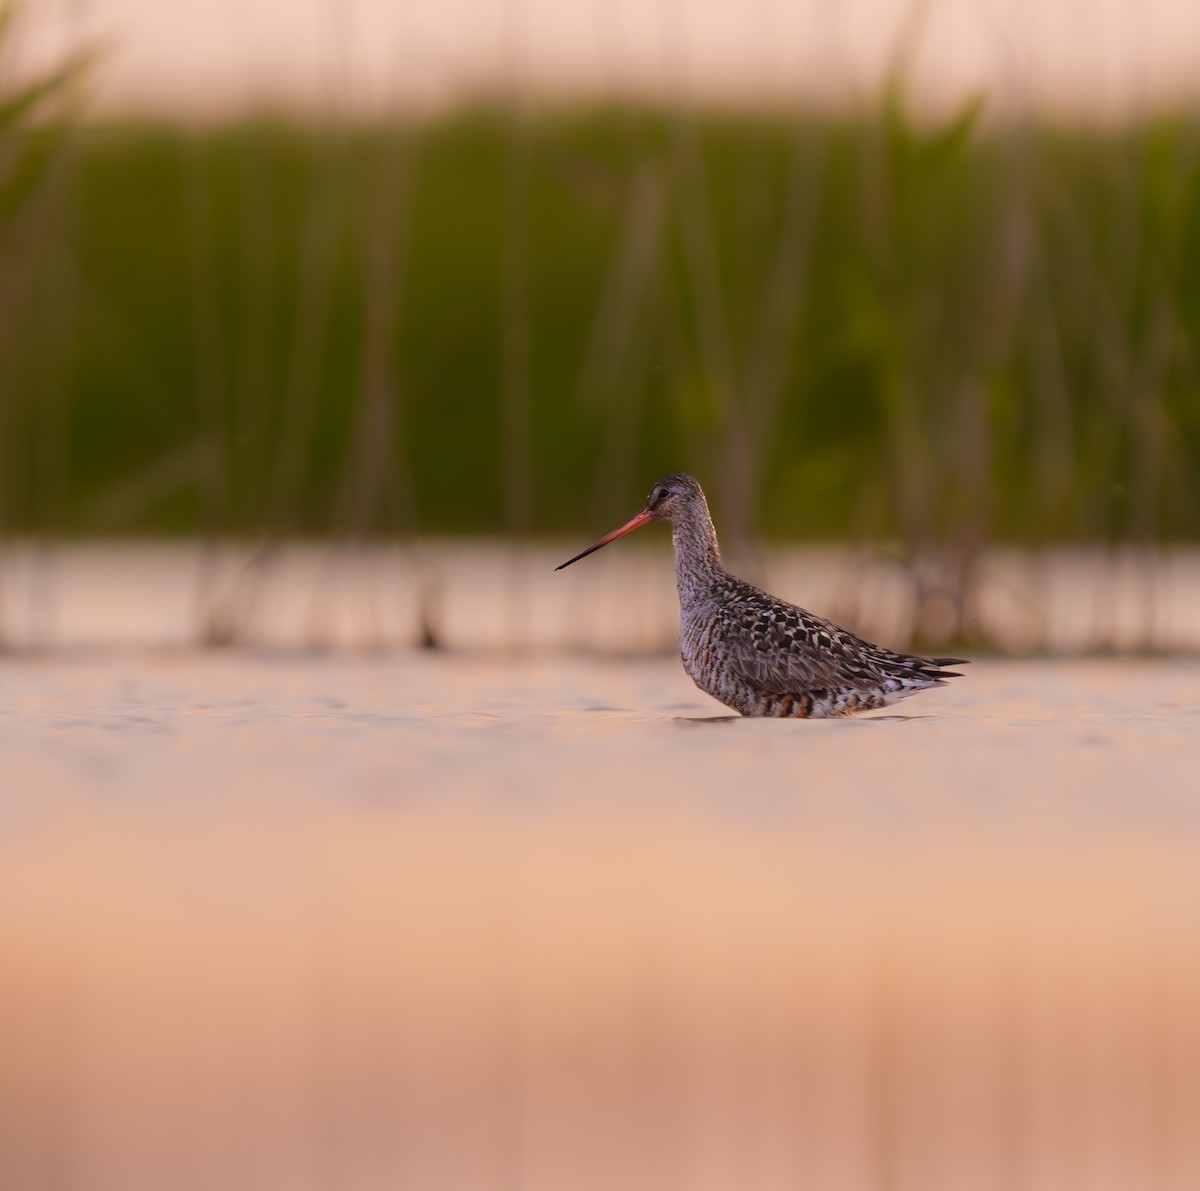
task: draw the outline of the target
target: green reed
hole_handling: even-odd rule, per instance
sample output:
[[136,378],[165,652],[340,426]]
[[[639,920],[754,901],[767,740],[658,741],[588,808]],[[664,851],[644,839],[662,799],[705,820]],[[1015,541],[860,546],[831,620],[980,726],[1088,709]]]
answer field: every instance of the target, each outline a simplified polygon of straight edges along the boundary
[[[87,127],[74,133],[65,198],[36,200],[51,258],[3,272],[7,308],[22,311],[22,333],[2,396],[8,424],[51,437],[65,464],[53,495],[43,490],[41,450],[6,450],[6,531],[244,535],[573,532],[626,511],[660,471],[687,468],[704,479],[734,536],[865,537],[966,558],[985,542],[1155,542],[1200,536],[1200,143],[1195,119],[1163,118],[1112,131],[984,127],[974,106],[940,126],[915,121],[892,95],[863,118],[606,108],[544,112],[465,111],[418,125],[346,127],[249,122],[197,132],[161,127]],[[49,386],[60,413],[43,427]]]

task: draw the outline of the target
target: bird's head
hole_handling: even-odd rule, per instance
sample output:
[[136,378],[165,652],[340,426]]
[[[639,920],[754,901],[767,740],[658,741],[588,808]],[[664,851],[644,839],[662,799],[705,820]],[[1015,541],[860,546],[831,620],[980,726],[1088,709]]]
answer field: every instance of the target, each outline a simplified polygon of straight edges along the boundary
[[651,520],[672,522],[684,518],[697,503],[704,504],[704,497],[698,482],[690,476],[682,473],[674,473],[666,476],[657,481],[649,493],[644,510],[649,512]]
[[560,570],[652,521],[665,521],[674,523],[688,514],[697,504],[704,505],[704,496],[699,484],[690,475],[675,473],[666,476],[657,481],[651,489],[643,508],[628,521],[555,569]]

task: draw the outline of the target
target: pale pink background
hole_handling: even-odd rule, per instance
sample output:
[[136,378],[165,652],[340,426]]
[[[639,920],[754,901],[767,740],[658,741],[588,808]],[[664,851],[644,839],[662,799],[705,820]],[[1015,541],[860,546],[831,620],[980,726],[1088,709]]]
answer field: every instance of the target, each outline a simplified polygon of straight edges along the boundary
[[223,114],[256,105],[296,107],[323,114],[427,111],[481,92],[540,96],[697,95],[780,102],[800,96],[853,105],[875,96],[899,45],[909,43],[912,91],[925,107],[944,108],[979,90],[988,92],[990,113],[1013,118],[1032,110],[1103,122],[1147,106],[1195,98],[1200,91],[1200,3],[1190,0],[736,0],[424,0],[30,0],[19,58],[25,63],[42,61],[65,46],[95,41],[107,47],[104,67],[95,78],[88,106],[92,113],[139,111],[182,116]]

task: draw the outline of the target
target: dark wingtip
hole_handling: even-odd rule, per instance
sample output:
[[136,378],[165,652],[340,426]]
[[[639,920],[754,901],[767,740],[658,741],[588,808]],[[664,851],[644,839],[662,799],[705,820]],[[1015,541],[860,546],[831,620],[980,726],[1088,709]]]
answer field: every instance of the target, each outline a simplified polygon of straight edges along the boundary
[[936,657],[929,660],[939,667],[970,664],[970,660],[968,659],[941,657]]

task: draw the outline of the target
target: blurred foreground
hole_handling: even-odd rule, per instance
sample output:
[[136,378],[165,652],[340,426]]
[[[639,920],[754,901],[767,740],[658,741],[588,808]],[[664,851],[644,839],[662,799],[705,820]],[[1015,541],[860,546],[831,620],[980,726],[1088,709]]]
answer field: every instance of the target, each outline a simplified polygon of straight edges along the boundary
[[423,1189],[820,1188],[824,1191],[1194,1188],[1200,1184],[1200,917],[1200,664],[1159,662],[977,663],[958,685],[899,705],[912,718],[831,722],[723,721],[672,661],[521,661],[414,654],[355,659],[166,654],[8,661],[0,677],[0,1186],[32,1191]]

